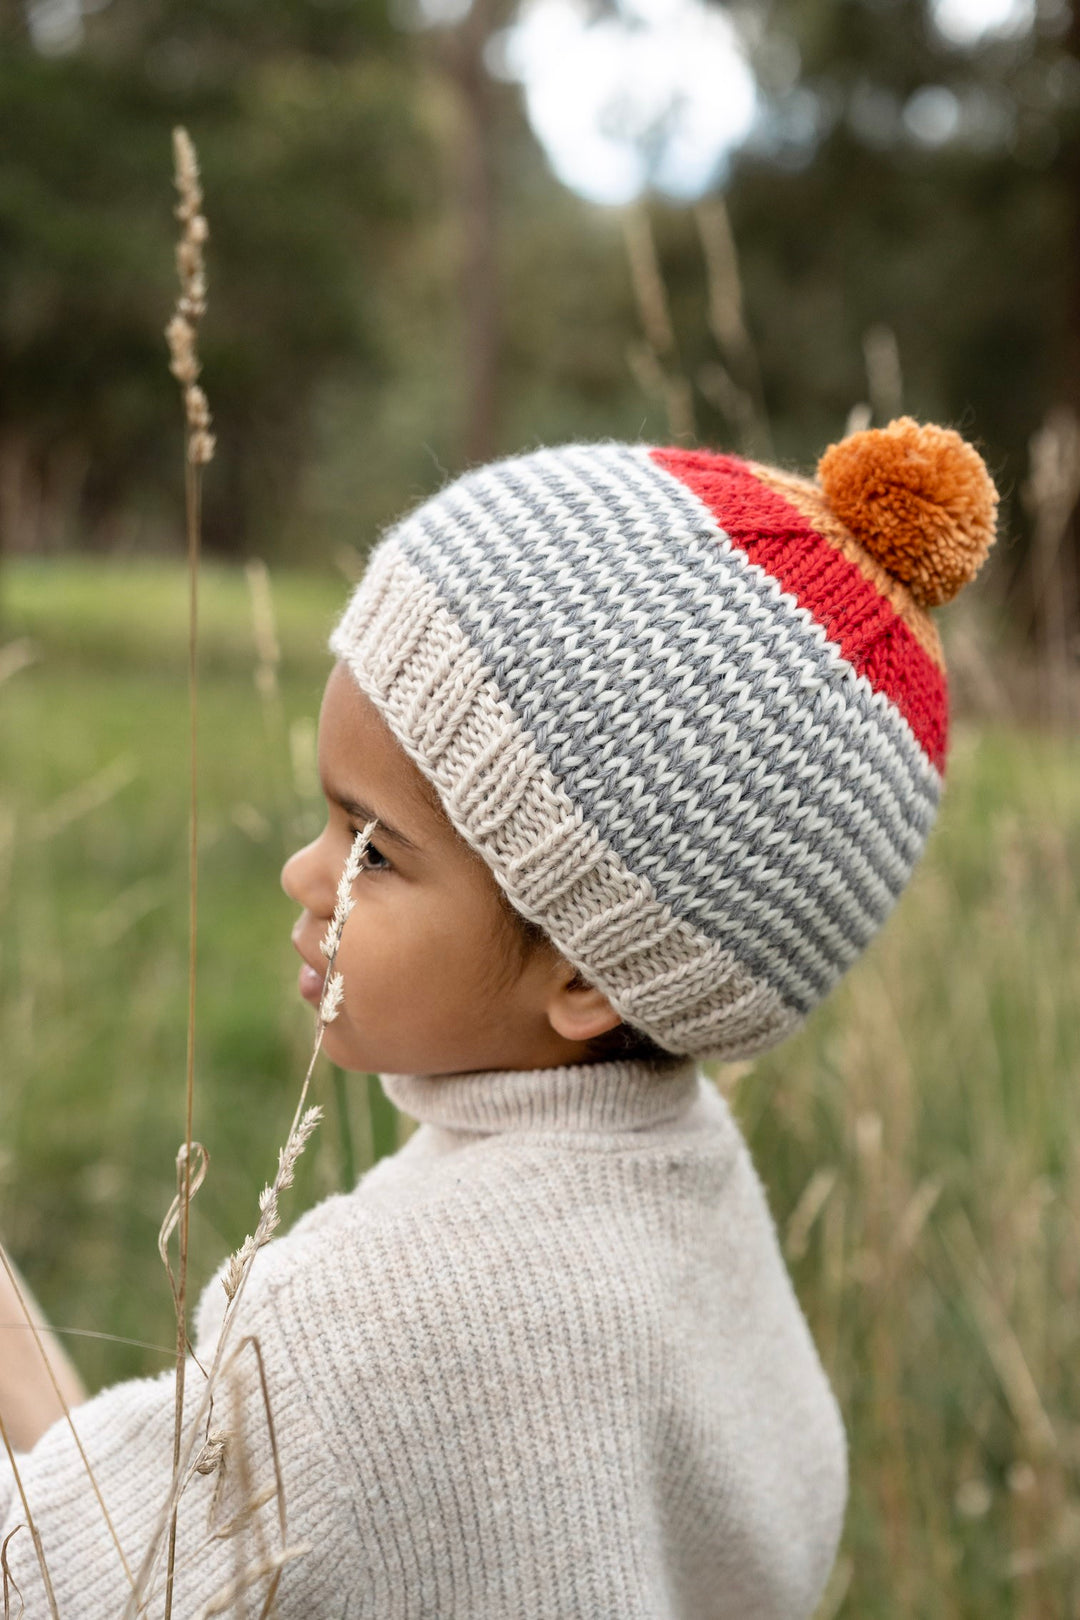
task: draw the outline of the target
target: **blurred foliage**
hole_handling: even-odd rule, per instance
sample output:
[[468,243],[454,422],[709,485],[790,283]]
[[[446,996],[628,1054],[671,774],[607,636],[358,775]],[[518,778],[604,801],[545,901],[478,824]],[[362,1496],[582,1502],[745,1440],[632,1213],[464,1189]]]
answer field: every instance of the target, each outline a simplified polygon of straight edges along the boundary
[[110,546],[123,538],[126,518],[143,506],[175,508],[178,450],[177,393],[163,358],[162,328],[175,299],[170,128],[179,121],[192,125],[207,180],[212,233],[210,317],[203,328],[202,354],[221,446],[204,513],[207,544],[233,551],[272,531],[293,502],[312,450],[312,402],[315,389],[345,371],[375,373],[389,363],[377,335],[369,291],[415,218],[434,205],[429,146],[421,127],[417,74],[379,5],[351,5],[342,13],[303,6],[227,5],[111,6],[95,17],[84,49],[51,59],[39,56],[24,34],[0,53],[0,322],[0,435],[24,451],[69,531],[50,540],[88,536]]
[[[210,306],[201,342],[219,449],[206,483],[206,542],[215,550],[324,562],[345,546],[365,547],[383,523],[459,469],[470,437],[469,320],[462,280],[475,227],[462,174],[477,129],[493,170],[492,244],[497,286],[494,453],[573,436],[668,436],[666,413],[627,360],[639,333],[619,211],[584,204],[556,183],[528,129],[518,88],[491,81],[482,122],[469,126],[468,75],[453,71],[452,29],[418,29],[406,0],[116,0],[89,8],[72,49],[43,54],[19,5],[0,8],[0,523],[8,548],[50,550],[79,545],[129,553],[179,547],[178,409],[160,334],[173,300],[169,127],[184,121],[200,148],[210,222]],[[1025,555],[1024,486],[1029,438],[1054,403],[1080,404],[1080,27],[1066,0],[1041,0],[1031,32],[960,50],[934,33],[925,0],[758,0],[737,10],[769,114],[724,183],[742,267],[742,295],[777,455],[807,466],[868,394],[863,341],[874,328],[896,334],[906,409],[955,423],[982,445],[1006,497],[1010,541],[992,565],[1010,589]],[[651,213],[700,440],[735,447],[739,437],[706,382],[715,357],[700,244],[691,209],[656,200]],[[511,22],[509,4],[489,0],[484,27]],[[934,133],[943,115],[956,125],[948,140]]]
[[[7,1243],[28,1261],[60,1324],[168,1344],[171,1305],[154,1244],[183,1127],[187,986],[186,575],[176,563],[122,565],[66,559],[15,559],[9,577],[11,616],[33,659],[0,689],[0,755],[5,763],[0,801],[0,1031],[6,1066],[0,1109],[0,1228]],[[279,886],[282,860],[323,825],[316,764],[316,720],[329,657],[324,640],[346,590],[325,577],[299,574],[274,594],[281,663],[259,691],[250,595],[240,570],[207,566],[202,575],[199,723],[200,877],[195,1131],[210,1153],[213,1180],[191,1207],[196,1285],[201,1284],[250,1223],[250,1189],[275,1163],[312,1047],[313,1021],[295,986],[298,962],[288,940],[296,909]],[[374,1127],[391,1108],[378,1089],[373,1118],[363,1077],[350,1077],[344,1114],[334,1104],[325,1060],[315,1086],[329,1117],[301,1164],[288,1215],[344,1182],[346,1160],[370,1162]],[[93,1384],[164,1364],[161,1357],[104,1339],[75,1340],[72,1352]]]
[[[1018,39],[988,39],[976,49],[951,47],[934,32],[924,0],[775,0],[770,31],[797,44],[801,65],[797,79],[774,94],[778,129],[799,124],[790,107],[809,96],[820,137],[808,164],[798,143],[741,164],[729,198],[735,233],[742,248],[750,323],[759,340],[779,450],[797,459],[811,460],[855,398],[864,397],[863,338],[879,322],[896,334],[903,377],[903,405],[918,416],[951,422],[982,445],[1006,501],[1006,530],[1014,538],[1027,518],[1018,494],[1027,471],[1028,440],[1053,401],[1080,403],[1080,15],[1053,0],[1039,6],[1032,32]],[[937,145],[919,137],[929,107],[944,100],[957,119],[954,137]],[[1008,572],[1017,559],[1001,553],[994,561]]]

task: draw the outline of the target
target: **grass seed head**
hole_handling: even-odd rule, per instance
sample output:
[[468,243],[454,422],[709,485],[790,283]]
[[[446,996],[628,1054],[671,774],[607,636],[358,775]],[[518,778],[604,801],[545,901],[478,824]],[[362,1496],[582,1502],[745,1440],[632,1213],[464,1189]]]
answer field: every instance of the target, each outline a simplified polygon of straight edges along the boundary
[[338,972],[331,975],[326,984],[320,1005],[319,1016],[323,1023],[327,1024],[335,1020],[343,1000],[344,990],[344,979],[342,974]]
[[211,1430],[194,1464],[194,1471],[203,1475],[208,1475],[216,1471],[224,1457],[227,1436],[223,1431]]
[[[320,952],[332,963],[340,943],[345,924],[355,905],[351,892],[353,883],[362,875],[362,860],[378,822],[374,818],[361,830],[356,833],[348,856],[338,881],[334,914],[320,943]],[[340,996],[335,1002],[330,996],[329,983],[324,996],[324,1005],[330,1006],[331,1010],[320,1014],[323,1022],[331,1022],[340,1004]]]
[[193,467],[207,464],[213,458],[215,439],[209,431],[211,419],[205,392],[195,384],[201,368],[197,348],[197,326],[206,309],[207,285],[203,248],[210,234],[206,218],[201,212],[202,200],[195,149],[185,129],[178,127],[173,131],[175,183],[180,198],[174,210],[183,230],[175,252],[180,291],[175,313],[166,327],[171,372],[181,384],[187,429],[187,456]]

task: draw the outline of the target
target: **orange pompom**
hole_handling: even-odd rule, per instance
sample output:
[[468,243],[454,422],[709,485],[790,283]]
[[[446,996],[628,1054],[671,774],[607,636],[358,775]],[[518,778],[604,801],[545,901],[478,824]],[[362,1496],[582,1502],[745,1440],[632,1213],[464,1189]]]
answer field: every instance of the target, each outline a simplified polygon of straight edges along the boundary
[[948,601],[978,572],[994,538],[998,494],[979,453],[951,429],[919,424],[903,416],[882,429],[860,431],[829,447],[819,462],[818,477],[832,511],[865,549],[926,608]]

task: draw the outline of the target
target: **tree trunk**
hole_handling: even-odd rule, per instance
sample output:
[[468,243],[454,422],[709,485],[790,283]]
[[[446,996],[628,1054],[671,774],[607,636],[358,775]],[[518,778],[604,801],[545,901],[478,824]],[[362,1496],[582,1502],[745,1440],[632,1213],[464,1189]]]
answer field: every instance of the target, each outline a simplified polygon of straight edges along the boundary
[[500,334],[497,253],[497,192],[494,157],[495,137],[494,87],[484,61],[483,51],[496,23],[499,0],[475,0],[468,16],[445,41],[444,64],[457,89],[461,116],[461,142],[459,158],[460,215],[462,235],[462,301],[467,397],[462,452],[466,464],[485,462],[495,454],[497,437]]

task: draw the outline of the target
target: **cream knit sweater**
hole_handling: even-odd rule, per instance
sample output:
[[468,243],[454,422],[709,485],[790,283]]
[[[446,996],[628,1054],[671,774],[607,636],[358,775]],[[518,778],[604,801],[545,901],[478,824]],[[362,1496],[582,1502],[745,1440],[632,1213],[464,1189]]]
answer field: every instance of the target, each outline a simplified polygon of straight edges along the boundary
[[[726,1102],[693,1065],[610,1064],[434,1078],[384,1076],[387,1093],[421,1124],[401,1150],[365,1175],[352,1194],[328,1198],[258,1256],[243,1304],[243,1328],[261,1347],[284,1484],[289,1549],[308,1548],[285,1567],[273,1612],[288,1620],[794,1620],[811,1615],[834,1560],[846,1499],[846,1447],[839,1413],[784,1267],[762,1187]],[[223,1461],[189,1483],[180,1511],[175,1615],[260,1613],[268,1579],[251,1574],[282,1548],[276,1503],[265,1501],[232,1536],[221,1533],[274,1483],[266,1417],[250,1348],[237,1361],[238,1377],[214,1404],[213,1428],[226,1434]],[[53,1579],[60,1620],[118,1620],[129,1586],[65,1424],[58,1423],[19,1464]],[[173,1378],[170,1374],[111,1387],[76,1412],[76,1423],[132,1568],[137,1566],[166,1492],[171,1462]],[[7,1550],[30,1620],[49,1613],[26,1529]],[[225,1294],[214,1279],[199,1304],[197,1355],[211,1357]],[[24,1519],[10,1466],[0,1462],[0,1540]],[[245,1604],[229,1604],[228,1586],[250,1579]]]

